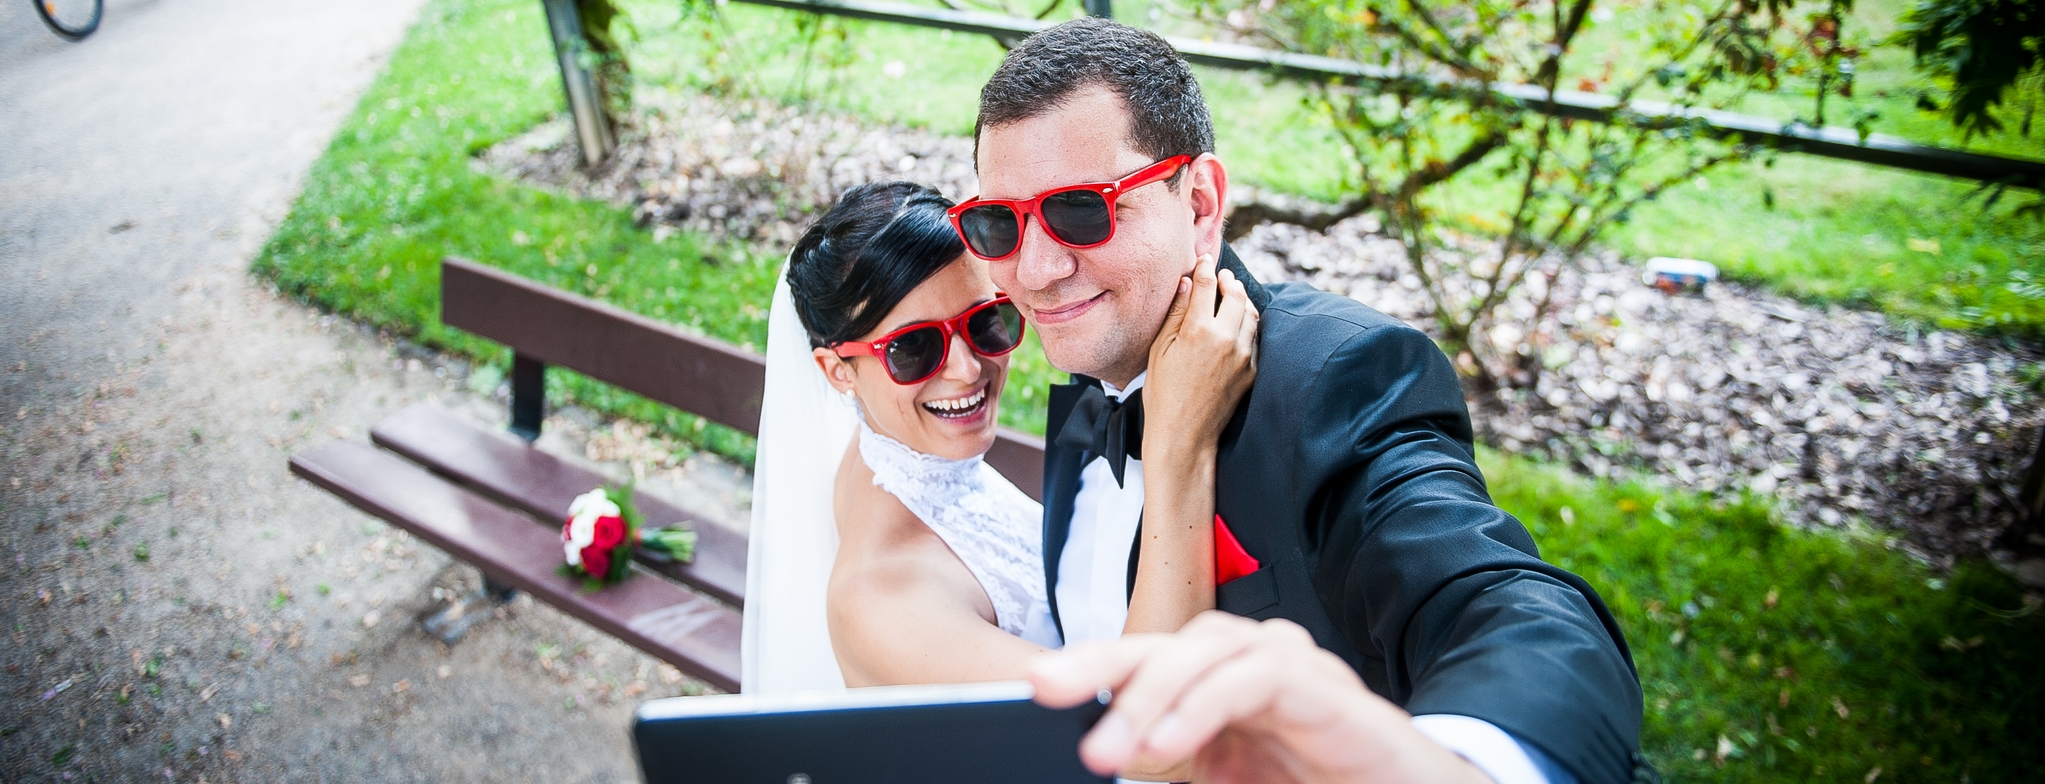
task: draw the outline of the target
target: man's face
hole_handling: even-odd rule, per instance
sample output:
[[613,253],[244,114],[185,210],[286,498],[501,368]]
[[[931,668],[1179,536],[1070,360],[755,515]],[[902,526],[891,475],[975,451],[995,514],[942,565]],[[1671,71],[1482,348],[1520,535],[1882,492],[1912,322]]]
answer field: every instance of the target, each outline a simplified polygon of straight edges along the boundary
[[[1027,220],[1016,255],[989,264],[992,277],[1022,311],[1040,338],[1050,363],[1063,371],[1093,376],[1122,387],[1145,369],[1150,345],[1174,299],[1178,279],[1191,271],[1197,253],[1218,251],[1220,188],[1226,184],[1212,155],[1202,157],[1181,174],[1176,192],[1162,181],[1120,194],[1115,209],[1115,233],[1107,244],[1079,251],[1054,241],[1033,217]],[[1117,180],[1155,162],[1127,144],[1129,117],[1122,100],[1106,87],[1084,87],[1055,109],[1038,117],[981,130],[977,162],[982,197],[1025,199],[1052,188]],[[1195,220],[1206,211],[1217,216],[1211,221]],[[1211,233],[1198,224],[1212,222]]]

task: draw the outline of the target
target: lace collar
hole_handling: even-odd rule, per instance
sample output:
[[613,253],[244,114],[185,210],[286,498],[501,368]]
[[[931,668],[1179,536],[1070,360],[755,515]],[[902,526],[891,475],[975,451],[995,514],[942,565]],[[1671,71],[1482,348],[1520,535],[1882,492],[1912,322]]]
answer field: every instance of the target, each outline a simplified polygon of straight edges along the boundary
[[[905,444],[873,430],[862,415],[859,426],[860,450],[863,460],[875,474],[875,484],[902,496],[891,488],[895,486],[929,489],[936,486],[955,486],[961,490],[977,486],[983,457],[977,456],[961,460],[953,460],[917,451]],[[915,511],[916,505],[902,498]],[[918,517],[925,516],[918,510]]]

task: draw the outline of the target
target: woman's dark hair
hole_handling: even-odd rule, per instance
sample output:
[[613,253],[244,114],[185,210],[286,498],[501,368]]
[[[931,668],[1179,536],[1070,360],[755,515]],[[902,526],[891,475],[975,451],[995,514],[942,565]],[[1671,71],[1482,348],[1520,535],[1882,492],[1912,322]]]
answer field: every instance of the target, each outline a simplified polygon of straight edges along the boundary
[[930,187],[908,182],[862,184],[849,190],[804,232],[791,253],[788,276],[795,307],[814,347],[824,347],[868,334],[915,288],[960,257],[966,249],[944,212],[953,204]]

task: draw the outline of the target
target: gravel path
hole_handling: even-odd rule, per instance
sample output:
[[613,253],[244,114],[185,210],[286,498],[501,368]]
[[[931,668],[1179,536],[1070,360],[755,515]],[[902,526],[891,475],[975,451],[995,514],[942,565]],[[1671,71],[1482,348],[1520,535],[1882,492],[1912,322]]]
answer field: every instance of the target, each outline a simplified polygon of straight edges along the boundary
[[[412,401],[434,399],[487,422],[503,418],[502,402],[465,388],[464,368],[282,300],[247,278],[246,265],[287,209],[302,176],[418,10],[419,0],[226,0],[205,4],[160,0],[109,0],[104,27],[81,45],[50,37],[24,3],[0,3],[0,218],[0,618],[0,781],[371,781],[636,780],[626,728],[636,700],[695,689],[675,672],[571,619],[522,598],[451,649],[420,633],[411,620],[476,579],[473,572],[287,474],[288,454],[334,438],[364,439],[367,426]],[[744,475],[711,462],[673,459],[676,449],[569,413],[554,417],[546,446],[563,454],[633,459],[671,491],[742,514]]]
[[[1900,546],[1938,563],[1986,553],[2009,562],[2015,494],[2045,418],[2032,380],[2042,355],[1957,333],[1894,330],[1877,313],[1813,309],[1751,287],[1719,284],[1701,296],[1668,296],[1643,284],[1633,261],[1606,256],[1558,277],[1549,309],[1536,313],[1541,286],[1525,286],[1509,304],[1507,321],[1482,335],[1505,355],[1522,355],[1543,372],[1492,399],[1472,400],[1479,427],[1499,448],[1566,461],[1593,475],[1618,479],[1649,473],[1678,487],[1775,497],[1788,521],[1820,528],[1874,527]],[[870,180],[900,178],[930,183],[955,199],[975,192],[970,140],[753,101],[653,93],[641,101],[641,120],[613,164],[591,176],[578,172],[560,120],[485,152],[486,166],[529,181],[630,206],[659,233],[675,226],[780,247],[793,241],[805,219],[847,187]],[[1269,280],[1299,280],[1355,298],[1434,334],[1432,316],[1399,247],[1366,216],[1337,224],[1324,233],[1279,223],[1260,226],[1235,243],[1253,269]],[[2045,560],[2022,565],[2026,578],[2045,585]],[[1491,244],[1472,242],[1458,253],[1480,258]]]
[[[309,311],[253,286],[241,272],[224,271],[195,277],[179,288],[179,315],[150,334],[158,348],[136,367],[96,381],[84,396],[60,406],[30,408],[0,435],[9,458],[4,606],[8,617],[5,763],[9,780],[55,780],[67,772],[103,780],[314,780],[373,781],[633,780],[633,759],[625,731],[636,699],[694,691],[676,672],[564,615],[523,597],[452,649],[419,631],[413,621],[474,586],[475,572],[287,473],[287,455],[336,438],[363,440],[371,423],[406,405],[425,399],[501,425],[503,404],[465,389],[462,366]],[[597,446],[613,454],[649,451],[603,432],[586,447],[589,425],[571,412],[553,417],[546,447],[571,455]]]

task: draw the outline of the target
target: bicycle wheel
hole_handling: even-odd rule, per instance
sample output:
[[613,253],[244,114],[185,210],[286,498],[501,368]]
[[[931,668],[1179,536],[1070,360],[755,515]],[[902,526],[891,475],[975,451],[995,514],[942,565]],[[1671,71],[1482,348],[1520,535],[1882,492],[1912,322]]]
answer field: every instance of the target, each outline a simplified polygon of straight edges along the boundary
[[93,33],[99,25],[103,11],[103,0],[31,0],[45,23],[56,34],[68,40],[77,41]]

